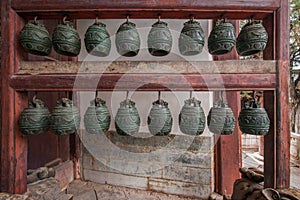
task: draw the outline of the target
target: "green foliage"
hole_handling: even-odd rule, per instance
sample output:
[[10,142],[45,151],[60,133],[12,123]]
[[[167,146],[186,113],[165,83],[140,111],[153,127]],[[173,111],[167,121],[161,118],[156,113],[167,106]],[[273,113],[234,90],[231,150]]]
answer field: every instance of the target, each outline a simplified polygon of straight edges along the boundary
[[290,15],[290,61],[291,67],[300,66],[300,1],[298,0],[291,0],[290,2],[291,6]]

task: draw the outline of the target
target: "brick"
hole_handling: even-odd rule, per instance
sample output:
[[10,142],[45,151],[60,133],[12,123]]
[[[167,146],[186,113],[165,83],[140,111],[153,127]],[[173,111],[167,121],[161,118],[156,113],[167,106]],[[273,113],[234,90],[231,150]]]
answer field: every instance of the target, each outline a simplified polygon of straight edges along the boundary
[[149,181],[149,189],[155,191],[162,192],[170,194],[180,195],[192,197],[197,197],[201,199],[208,199],[210,195],[212,192],[212,186],[210,185],[206,185],[190,183],[182,182],[178,181],[174,181],[159,179],[154,179],[150,178]]
[[204,184],[208,184],[206,185],[212,184],[212,169],[207,169],[195,168],[177,165],[172,165],[165,167],[163,170],[163,179],[173,180],[178,181],[195,183]]
[[91,155],[87,153],[84,152],[82,158],[83,167],[86,169],[93,169],[93,159]]
[[147,190],[148,180],[148,178],[144,177],[140,177],[132,176],[121,174],[105,172],[95,171],[86,169],[85,171],[84,169],[84,177],[86,181],[91,181],[97,183],[104,184],[108,184],[112,185],[121,186],[132,188]]

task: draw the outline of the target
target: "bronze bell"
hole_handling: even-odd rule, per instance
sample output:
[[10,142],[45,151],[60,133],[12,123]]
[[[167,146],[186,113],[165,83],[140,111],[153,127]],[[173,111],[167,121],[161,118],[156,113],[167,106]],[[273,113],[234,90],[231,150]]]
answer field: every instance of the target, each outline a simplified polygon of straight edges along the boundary
[[179,125],[180,129],[184,134],[193,135],[199,135],[203,133],[205,128],[205,125],[206,121],[204,112],[202,107],[201,106],[201,101],[193,97],[184,101],[184,106],[183,106],[179,115]]
[[239,126],[241,131],[246,134],[257,135],[265,135],[268,133],[270,125],[270,121],[267,113],[265,109],[260,107],[260,103],[258,101],[254,100],[250,100],[246,102],[245,103],[244,107],[241,111],[238,118]]
[[250,21],[245,25],[243,27],[238,36],[236,45],[238,54],[241,56],[248,56],[256,54],[264,50],[266,46],[268,39],[268,35],[264,27],[261,22],[262,21],[253,20],[255,21]]
[[57,101],[57,105],[54,109],[51,116],[51,127],[55,134],[60,135],[72,134],[76,132],[79,128],[80,122],[80,117],[78,108],[76,108],[73,104],[72,100],[71,100],[67,98],[61,98],[63,99]]
[[201,27],[200,23],[192,19],[186,22],[185,22],[179,38],[179,50],[182,55],[187,56],[196,55],[202,52],[204,44],[205,44],[205,38],[203,30]]
[[160,99],[152,103],[153,106],[152,107],[149,114],[147,122],[150,133],[154,135],[161,135],[159,136],[167,135],[171,132],[173,119],[172,118],[170,110],[168,107],[168,103]]
[[137,55],[140,49],[140,37],[138,32],[134,23],[128,21],[128,18],[127,21],[121,25],[117,31],[115,40],[117,51],[120,55],[128,57],[132,57]]
[[29,103],[29,107],[24,109],[21,114],[19,120],[19,125],[21,133],[25,135],[35,135],[40,134],[45,132],[49,129],[50,121],[50,113],[48,109],[44,106],[44,102],[39,99],[37,99],[34,97],[32,102]]
[[140,125],[140,117],[138,111],[135,106],[135,102],[131,101],[130,99],[126,99],[120,103],[120,107],[117,112],[115,119],[115,125],[117,133],[121,135],[133,135],[138,133]]
[[167,23],[159,20],[159,21],[153,24],[151,29],[148,35],[148,39],[147,41],[149,53],[154,56],[164,56],[169,54],[171,50],[172,46],[172,36]]
[[66,21],[66,16],[63,21],[63,24],[59,24],[54,30],[53,34],[52,39],[54,50],[58,53],[62,55],[69,56],[76,56],[80,53],[81,45],[81,41],[80,37],[78,33],[73,27],[73,23],[69,21]]
[[96,56],[103,57],[108,56],[111,48],[111,42],[109,34],[106,29],[106,25],[100,22],[99,23],[97,18],[95,22],[93,25],[89,26],[85,34],[85,36],[84,40],[86,49],[89,54]]
[[40,23],[35,19],[37,19],[35,16],[34,22],[30,22],[26,24],[20,33],[19,40],[22,46],[26,52],[36,55],[46,56],[50,54],[52,46],[50,35],[44,25]]
[[84,117],[84,124],[86,129],[88,133],[94,134],[103,133],[107,131],[108,131],[110,124],[111,118],[105,101],[99,98],[96,98],[90,102],[90,105],[86,111]]
[[215,102],[213,107],[210,110],[207,118],[208,126],[209,129],[212,133],[226,135],[232,134],[235,127],[235,118],[233,114],[232,110],[228,105],[227,103],[220,99]]
[[219,20],[216,25],[211,32],[208,39],[208,49],[210,54],[215,55],[220,55],[225,54],[231,52],[235,45],[236,41],[236,37],[235,30],[234,26],[230,23],[229,22],[225,22],[225,20]]

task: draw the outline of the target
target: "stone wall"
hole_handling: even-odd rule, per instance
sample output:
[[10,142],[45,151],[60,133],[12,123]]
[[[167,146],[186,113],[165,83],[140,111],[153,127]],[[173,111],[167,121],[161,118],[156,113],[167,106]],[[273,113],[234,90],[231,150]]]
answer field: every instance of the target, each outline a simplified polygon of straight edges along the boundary
[[87,148],[83,151],[82,164],[82,173],[84,180],[92,181],[98,183],[122,186],[144,190],[157,191],[170,194],[174,194],[193,197],[198,197],[201,199],[208,199],[209,195],[213,192],[213,163],[212,138],[207,136],[199,136],[195,137],[183,135],[155,136],[149,137],[145,134],[138,137],[126,136],[120,136],[113,132],[101,136],[82,133],[83,142]]

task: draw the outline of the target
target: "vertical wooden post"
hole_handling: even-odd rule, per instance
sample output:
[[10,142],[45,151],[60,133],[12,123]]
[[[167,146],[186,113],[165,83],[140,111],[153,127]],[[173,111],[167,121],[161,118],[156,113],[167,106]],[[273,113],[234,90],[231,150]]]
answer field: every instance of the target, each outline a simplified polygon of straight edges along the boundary
[[[215,186],[216,192],[223,195],[228,194],[232,194],[234,181],[240,177],[239,169],[241,166],[242,161],[241,144],[241,134],[239,130],[237,120],[236,122],[236,126],[233,134],[228,136],[215,137],[215,144],[216,142],[215,151]],[[240,92],[232,91],[226,91],[226,99],[230,107],[231,107],[236,118],[238,117],[240,110]],[[239,59],[235,49],[230,53],[222,56],[218,56],[214,57],[214,60],[233,60]],[[239,29],[239,25],[238,21],[232,19],[231,23],[235,26],[237,34]]]
[[19,51],[18,34],[24,24],[22,19],[11,8],[10,1],[2,1],[1,8],[2,42],[2,63],[1,72],[2,76],[1,97],[1,108],[2,112],[1,125],[2,126],[1,135],[1,191],[12,193],[24,193],[27,189],[27,138],[21,135],[18,126],[18,119],[21,112],[27,105],[27,93],[16,93],[9,85],[9,78],[17,69],[17,62],[21,59],[21,55]]
[[289,41],[289,14],[290,6],[288,0],[281,0],[281,7],[277,10],[276,17],[276,49],[277,47],[276,56],[277,61],[278,59],[276,98],[277,102],[276,113],[277,126],[276,133],[276,188],[289,188],[290,184],[290,127],[289,104]]
[[[276,142],[275,144],[276,138],[276,95],[275,91],[264,91],[264,106],[267,112],[270,119],[271,124],[270,125],[270,129],[268,133],[264,138],[264,174],[265,178],[264,185],[267,188],[276,188]],[[270,14],[263,20],[263,24],[266,29],[269,37],[268,42],[263,55],[265,60],[273,60],[275,57],[275,46],[276,42],[275,37],[275,29],[276,25],[275,14]]]

